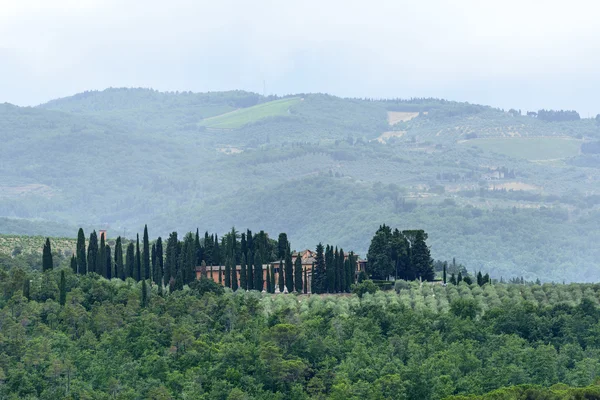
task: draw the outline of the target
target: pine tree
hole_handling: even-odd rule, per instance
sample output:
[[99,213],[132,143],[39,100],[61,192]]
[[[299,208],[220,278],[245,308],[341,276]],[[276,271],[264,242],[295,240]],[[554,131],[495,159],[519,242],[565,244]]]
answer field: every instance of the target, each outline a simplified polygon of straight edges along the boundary
[[268,265],[266,273],[266,278],[267,290],[266,288],[267,293],[271,293],[274,292],[274,288],[272,291],[271,284],[271,269]]
[[104,263],[105,267],[104,277],[105,276],[108,280],[112,279],[113,275],[112,257],[111,253],[111,249],[109,245],[106,245],[105,250],[105,256],[106,258]]
[[293,264],[291,251],[289,243],[287,243],[285,254],[285,284],[289,293],[292,293],[294,290],[294,268]]
[[262,261],[261,256],[259,251],[254,256],[254,269],[253,273],[254,277],[254,282],[253,286],[254,290],[262,291],[264,290],[263,269]]
[[237,291],[239,286],[238,284],[238,280],[236,266],[235,259],[231,259],[230,261],[231,265],[231,286],[233,291]]
[[[246,259],[246,254],[242,251],[240,267],[240,286],[243,291],[247,290],[248,286],[247,280]],[[243,243],[245,243],[245,234],[242,234]]]
[[83,274],[87,274],[86,250],[85,241],[85,237],[83,229],[79,228],[78,234],[76,251],[77,263],[77,269],[76,273]]
[[126,265],[124,269],[124,272],[125,278],[133,278],[134,274],[135,264],[134,246],[132,242],[130,242],[127,247],[126,252]]
[[299,253],[298,253],[294,262],[294,283],[295,291],[298,293],[302,293],[303,289],[303,278],[302,263],[302,259]]
[[122,240],[120,236],[116,239],[115,250],[115,277],[120,279],[125,280],[125,270],[124,266],[123,257]]
[[255,283],[254,276],[254,257],[253,253],[249,248],[247,258],[247,290],[253,290],[254,288],[254,281]]
[[23,290],[23,295],[29,302],[30,298],[30,281],[28,277],[26,277],[25,281],[24,279]]
[[141,306],[142,308],[146,308],[148,304],[148,293],[147,289],[146,282],[145,280],[142,280],[141,295]]
[[101,233],[100,238],[100,245],[98,255],[95,272],[102,276],[106,278],[106,267],[105,269],[106,261],[106,250],[105,235]]
[[308,293],[308,283],[307,270],[308,269],[304,268],[304,280],[303,289],[303,293],[306,294]]
[[74,274],[77,274],[77,260],[74,254],[73,254],[71,258],[70,263],[71,270],[72,270]]
[[53,268],[53,259],[52,255],[51,244],[49,238],[47,238],[45,244],[43,248],[42,263],[42,270],[45,271],[52,270]]
[[150,250],[148,233],[147,224],[144,228],[143,239],[143,272],[141,275],[141,279],[151,279],[150,270]]
[[66,304],[66,283],[64,270],[62,270],[60,275],[59,292],[59,302],[62,307]]
[[136,238],[135,257],[135,261],[134,278],[137,282],[143,279],[142,274],[142,264],[140,246],[139,238],[139,234],[138,233]]
[[87,273],[95,273],[97,269],[96,267],[97,263],[98,255],[98,244],[97,235],[94,230],[90,235],[87,253]]
[[284,291],[285,282],[284,265],[282,260],[281,259],[279,263],[278,276],[278,286],[279,292],[283,293]]
[[312,282],[311,293],[316,294],[325,293],[326,281],[327,279],[323,244],[319,243],[316,249],[315,263],[312,270]]

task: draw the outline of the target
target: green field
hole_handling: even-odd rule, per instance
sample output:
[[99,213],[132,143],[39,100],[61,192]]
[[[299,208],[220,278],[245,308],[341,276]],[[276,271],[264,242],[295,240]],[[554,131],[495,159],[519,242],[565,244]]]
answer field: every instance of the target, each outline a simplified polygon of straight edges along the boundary
[[531,138],[519,137],[511,138],[482,138],[469,140],[461,143],[461,145],[481,148],[483,150],[502,154],[517,158],[521,158],[529,160],[547,160],[558,159],[576,156],[579,152],[581,141],[576,139],[552,137],[535,137]]
[[290,107],[298,103],[301,98],[288,98],[269,102],[246,108],[242,108],[228,113],[205,119],[201,124],[209,128],[224,129],[237,129],[249,123],[255,122],[268,117],[279,116],[286,115]]

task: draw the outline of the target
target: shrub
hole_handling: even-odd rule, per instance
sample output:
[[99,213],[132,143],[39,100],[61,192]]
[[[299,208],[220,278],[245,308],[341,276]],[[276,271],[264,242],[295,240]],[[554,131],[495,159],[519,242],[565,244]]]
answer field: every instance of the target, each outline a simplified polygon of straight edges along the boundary
[[371,280],[366,280],[362,282],[352,285],[352,293],[357,294],[359,298],[362,298],[365,293],[369,293],[374,294],[378,289],[377,285]]

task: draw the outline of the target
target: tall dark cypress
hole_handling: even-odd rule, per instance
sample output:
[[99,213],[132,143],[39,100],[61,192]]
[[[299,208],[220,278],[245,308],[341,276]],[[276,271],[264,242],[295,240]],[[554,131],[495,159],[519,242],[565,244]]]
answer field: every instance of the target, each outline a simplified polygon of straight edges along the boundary
[[42,267],[43,271],[53,270],[53,260],[52,255],[51,244],[49,238],[47,238],[45,243],[43,247],[42,263]]
[[149,239],[147,226],[146,224],[144,228],[143,239],[143,261],[142,265],[143,269],[143,273],[141,275],[141,279],[151,279],[150,270],[150,252]]
[[333,287],[334,275],[333,260],[334,256],[333,251],[333,247],[327,245],[324,254],[325,264],[324,271],[324,277],[321,289],[323,291],[320,293],[328,293],[332,292]]
[[303,279],[302,262],[302,258],[298,252],[294,264],[294,283],[295,291],[298,293],[302,293],[303,289]]
[[122,240],[120,236],[116,239],[115,250],[115,271],[114,276],[120,279],[125,280],[125,270],[124,266],[123,257]]
[[253,253],[250,249],[248,252],[247,263],[247,290],[253,290],[255,281],[254,278],[254,257]]
[[447,283],[447,262],[444,262],[443,267],[443,284],[446,285]]
[[238,279],[237,275],[235,259],[231,259],[230,261],[231,267],[231,286],[233,291],[239,290],[238,289]]
[[142,264],[140,247],[139,234],[137,234],[135,252],[136,250],[135,257],[135,261],[134,278],[137,282],[138,281],[142,280]]
[[312,272],[311,293],[316,294],[325,293],[326,289],[326,282],[327,278],[326,273],[324,250],[322,243],[318,243],[316,250],[315,263],[313,267]]
[[277,260],[281,260],[285,257],[285,253],[289,244],[287,238],[287,234],[285,233],[280,233],[278,239]]
[[105,252],[106,256],[105,265],[105,276],[107,279],[111,279],[114,275],[113,271],[113,267],[111,251],[111,247],[108,245],[106,245]]
[[155,282],[159,285],[163,285],[164,268],[163,245],[162,238],[158,237],[156,244],[156,254],[157,266],[155,271],[153,271],[155,276]]
[[142,280],[141,297],[141,304],[140,304],[142,308],[146,308],[148,304],[148,292],[146,282],[145,280]]
[[223,284],[222,275],[222,269],[221,265],[219,265],[218,272],[218,282],[221,286]]
[[199,229],[197,228],[195,236],[194,244],[196,255],[195,266],[200,266],[202,262],[202,247],[200,241],[199,233]]
[[257,252],[254,256],[254,269],[253,273],[254,277],[254,281],[253,286],[254,290],[263,291],[264,289],[263,269],[262,260],[260,253],[261,252]]
[[135,262],[135,252],[134,245],[131,241],[127,246],[126,253],[126,265],[124,269],[124,272],[125,278],[133,278],[134,276]]
[[294,271],[291,251],[289,243],[287,243],[285,254],[285,284],[289,293],[292,293],[294,290]]
[[224,280],[225,282],[225,286],[231,288],[231,274],[230,261],[228,258],[225,262],[225,276]]
[[355,283],[356,272],[357,264],[357,259],[353,252],[350,252],[349,255],[347,262],[347,270],[346,287],[345,291],[349,293],[351,289],[351,285]]
[[434,277],[433,263],[430,255],[430,251],[426,243],[426,235],[423,230],[418,230],[416,233],[414,242],[411,247],[411,263],[417,274],[417,280],[420,276],[423,281],[433,281]]
[[214,242],[213,244],[212,259],[214,264],[216,265],[220,265],[221,263],[220,251],[219,244],[218,236],[219,235],[215,234]]
[[303,289],[303,293],[306,294],[308,293],[308,281],[307,270],[308,269],[304,268],[304,276]]
[[106,263],[106,250],[105,235],[101,233],[100,238],[100,244],[95,272],[104,277],[106,277],[106,271],[105,267]]
[[77,269],[76,273],[82,274],[86,274],[87,272],[86,252],[85,237],[83,229],[79,228],[78,234],[76,251],[77,263]]
[[157,269],[156,248],[156,243],[153,243],[151,249],[151,275],[149,278],[152,282],[156,283],[155,277],[156,278],[155,270]]
[[59,288],[59,302],[62,307],[66,304],[66,283],[65,274],[64,270],[61,270]]
[[241,250],[241,254],[246,255],[247,258],[247,256],[248,250],[246,238],[246,233],[242,233],[241,236],[240,246]]
[[272,265],[270,266],[271,272],[270,280],[271,279],[270,285],[271,289],[271,293],[275,293],[275,289],[276,285],[275,280],[274,268]]
[[285,292],[284,291],[285,283],[285,279],[284,264],[282,259],[281,258],[279,262],[278,283],[278,288],[281,293]]
[[[240,286],[243,291],[247,290],[248,286],[247,279],[246,258],[246,254],[242,252],[241,258],[240,269]],[[244,238],[245,234],[242,234],[243,239]]]
[[266,284],[267,288],[266,289],[267,293],[271,293],[275,291],[272,287],[271,284],[272,280],[271,279],[271,269],[268,265],[267,267],[266,278]]
[[77,260],[74,254],[73,254],[71,258],[70,263],[71,270],[72,270],[74,274],[77,274]]
[[87,255],[87,273],[95,273],[97,269],[96,267],[97,263],[98,255],[98,244],[97,235],[94,230],[90,235],[88,246]]
[[26,277],[25,281],[24,279],[23,290],[23,296],[29,301],[31,297],[30,294],[30,281],[28,277]]
[[339,255],[339,259],[337,265],[337,286],[336,288],[337,292],[344,292],[346,287],[346,282],[345,284],[346,279],[345,260],[345,255],[342,248],[341,250],[340,248]]

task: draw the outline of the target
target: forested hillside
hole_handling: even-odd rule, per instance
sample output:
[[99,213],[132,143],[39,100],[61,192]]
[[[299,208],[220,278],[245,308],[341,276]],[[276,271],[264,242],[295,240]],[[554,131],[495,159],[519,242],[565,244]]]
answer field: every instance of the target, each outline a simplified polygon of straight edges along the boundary
[[144,89],[109,89],[99,92],[87,92],[32,108],[0,104],[0,233],[62,235],[76,225],[108,230],[110,236],[132,237],[147,222],[162,237],[175,230],[211,229],[223,234],[233,227],[287,232],[297,249],[314,246],[317,241],[331,241],[365,256],[371,235],[383,221],[404,229],[422,228],[430,232],[432,256],[441,259],[457,258],[471,270],[484,270],[496,278],[518,275],[548,281],[593,281],[600,278],[599,252],[600,157],[592,151],[600,136],[599,120],[575,118],[573,112],[498,110],[489,107],[434,99],[385,100],[344,99],[322,94],[296,94],[280,98],[239,91],[211,93],[165,93]]

